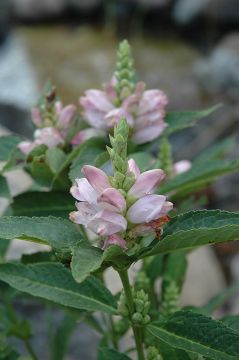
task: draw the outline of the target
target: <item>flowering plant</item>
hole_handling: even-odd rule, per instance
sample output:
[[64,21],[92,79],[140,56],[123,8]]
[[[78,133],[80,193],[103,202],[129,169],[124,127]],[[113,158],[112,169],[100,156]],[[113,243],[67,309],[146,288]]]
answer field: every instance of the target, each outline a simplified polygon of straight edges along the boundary
[[[97,350],[97,360],[125,360],[135,358],[139,360],[197,360],[201,359],[236,360],[239,356],[238,316],[218,320],[212,319],[211,312],[236,290],[236,286],[221,294],[208,304],[198,308],[181,306],[179,301],[187,266],[187,255],[200,246],[239,239],[239,214],[220,210],[202,210],[202,194],[207,195],[204,191],[218,176],[239,171],[239,161],[224,158],[233,147],[234,139],[228,139],[205,151],[192,161],[184,160],[174,163],[170,135],[191,125],[194,121],[210,114],[215,108],[197,112],[166,112],[167,96],[160,90],[145,90],[145,84],[136,83],[132,57],[129,45],[125,40],[119,47],[115,74],[110,84],[105,85],[103,91],[89,90],[80,98],[81,112],[79,116],[74,105],[63,106],[52,89],[45,92],[37,108],[32,110],[33,121],[37,128],[32,142],[21,139],[14,135],[0,137],[0,160],[4,162],[0,176],[0,196],[8,200],[8,208],[0,220],[0,273],[2,302],[0,306],[0,359],[21,359],[17,349],[13,349],[7,338],[14,336],[23,341],[32,359],[38,359],[42,350],[31,345],[32,334],[30,320],[21,319],[14,304],[21,303],[24,294],[26,303],[30,304],[32,299],[29,295],[42,299],[52,308],[53,303],[64,315],[63,321],[53,334],[51,359],[64,359],[70,335],[80,321],[88,322],[99,334],[101,341]],[[18,261],[7,261],[6,253],[11,239],[18,239],[48,245],[48,251],[25,255]],[[6,174],[16,168],[20,168],[29,174],[32,180],[32,188],[12,198]],[[122,285],[118,294],[112,294],[111,285],[105,281],[106,270],[117,272]],[[133,340],[129,347],[123,346],[120,340],[128,334]],[[129,277],[129,271],[135,263],[139,265],[133,276]]]

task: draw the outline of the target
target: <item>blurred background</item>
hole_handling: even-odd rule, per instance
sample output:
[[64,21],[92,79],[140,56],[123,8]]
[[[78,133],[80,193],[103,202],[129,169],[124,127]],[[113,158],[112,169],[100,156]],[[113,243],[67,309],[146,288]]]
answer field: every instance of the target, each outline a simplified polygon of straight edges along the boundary
[[[169,98],[168,110],[196,110],[206,108],[221,102],[225,105],[212,116],[195,127],[174,136],[173,141],[175,160],[191,159],[203,149],[230,135],[237,134],[239,127],[239,0],[233,0],[40,0],[0,0],[0,134],[11,130],[30,138],[33,130],[30,118],[30,109],[36,102],[44,84],[49,79],[55,84],[64,102],[77,104],[79,96],[88,88],[100,88],[101,84],[109,80],[114,70],[115,54],[119,40],[128,38],[132,46],[138,78],[146,82],[148,88],[159,88],[165,91]],[[190,274],[184,289],[183,302],[199,305],[233,281],[239,281],[239,258],[236,244],[217,247],[214,251],[207,249],[196,251],[190,260]],[[209,208],[218,208],[235,211],[239,210],[238,174],[222,178],[210,190],[211,194]],[[94,333],[89,333],[87,328],[81,326],[72,342],[70,359],[94,360]],[[42,350],[41,358],[48,359],[47,351],[42,346],[47,338],[46,330],[42,324],[42,309],[36,309],[33,304],[33,309],[23,307],[22,311],[31,315],[38,336],[35,337],[35,347]],[[23,176],[20,186],[15,173],[12,177],[13,187],[24,187],[27,181]],[[229,304],[230,312],[239,310],[236,299]],[[16,247],[9,256],[18,257]],[[239,144],[233,156],[239,156]],[[82,339],[79,344],[79,331]],[[59,317],[56,313],[56,323]]]

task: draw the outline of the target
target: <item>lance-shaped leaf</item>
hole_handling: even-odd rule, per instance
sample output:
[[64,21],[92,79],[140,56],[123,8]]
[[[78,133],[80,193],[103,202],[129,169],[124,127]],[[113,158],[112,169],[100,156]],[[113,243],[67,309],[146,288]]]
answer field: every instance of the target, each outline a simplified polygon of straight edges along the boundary
[[0,139],[0,161],[7,161],[9,158],[12,152],[17,146],[21,140],[21,138],[17,136],[7,135],[9,136],[1,136]]
[[74,210],[75,207],[73,199],[69,192],[58,191],[44,192],[39,192],[35,191],[33,192],[29,192],[16,196],[13,200],[11,207],[14,216],[56,216],[67,218],[69,217],[69,213]]
[[120,353],[117,351],[113,349],[104,348],[100,348],[98,352],[98,355],[97,360],[130,360],[130,359],[127,355]]
[[148,331],[156,337],[174,347],[187,351],[196,353],[211,359],[220,360],[235,360],[239,358],[239,334],[222,323],[223,322],[212,320],[211,318],[189,311],[180,311],[172,315],[169,319],[162,323],[156,323],[148,326]]
[[184,196],[189,193],[194,191],[200,189],[209,184],[216,178],[220,176],[236,172],[239,170],[239,160],[215,160],[208,163],[200,164],[202,163],[193,165],[191,169],[184,173],[177,176],[170,180],[161,187],[160,188],[159,193],[166,193],[174,191],[178,194],[175,195],[180,196],[178,195]]
[[5,199],[11,200],[11,195],[7,180],[4,176],[0,175],[0,199],[1,197],[3,198],[7,198]]
[[19,291],[25,292],[31,295],[55,302],[55,303],[70,307],[92,311],[102,311],[110,313],[116,313],[116,304],[113,296],[104,286],[100,281],[93,277],[89,277],[86,281],[81,284],[76,283],[72,276],[70,271],[60,264],[54,263],[42,263],[26,266],[22,264],[16,264],[9,263],[5,264],[0,264],[0,279]]
[[67,250],[81,240],[80,234],[76,226],[68,220],[60,218],[48,217],[28,217],[24,216],[20,217],[10,216],[3,216],[0,220],[0,238],[8,239],[10,240],[16,238],[48,244],[53,247],[63,251]]
[[221,103],[210,108],[205,110],[195,111],[172,112],[168,112],[166,115],[165,120],[168,124],[168,128],[165,130],[165,134],[168,135],[183,129],[190,126],[194,125],[195,121],[208,116],[221,107]]
[[166,253],[176,251],[176,250],[191,249],[204,245],[218,243],[235,240],[239,240],[239,213],[235,213],[217,210],[201,210],[199,211],[193,211],[176,216],[165,226],[163,236],[161,241],[156,243],[156,245],[142,252],[142,257],[153,255],[160,253]]
[[239,315],[231,315],[227,316],[221,319],[222,322],[230,328],[234,330],[239,333]]

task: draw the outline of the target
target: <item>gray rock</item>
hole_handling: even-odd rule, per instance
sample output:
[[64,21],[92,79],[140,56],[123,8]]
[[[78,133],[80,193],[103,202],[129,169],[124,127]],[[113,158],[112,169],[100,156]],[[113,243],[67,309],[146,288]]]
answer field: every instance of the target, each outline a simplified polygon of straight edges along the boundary
[[19,17],[23,17],[24,19],[28,18],[32,19],[36,19],[42,16],[46,16],[59,15],[64,9],[68,2],[68,0],[43,0],[39,1],[31,0],[13,0],[13,5],[15,14]]
[[230,35],[225,37],[215,49],[209,57],[205,59],[203,59],[196,63],[195,70],[198,77],[200,83],[205,90],[212,94],[215,93],[224,93],[230,97],[235,98],[239,98],[239,33],[234,33]]

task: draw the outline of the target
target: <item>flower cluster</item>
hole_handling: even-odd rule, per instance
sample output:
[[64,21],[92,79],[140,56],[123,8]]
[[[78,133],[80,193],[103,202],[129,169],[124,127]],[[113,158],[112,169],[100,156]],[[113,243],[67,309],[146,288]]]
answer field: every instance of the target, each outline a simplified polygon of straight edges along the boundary
[[127,235],[140,225],[147,227],[151,231],[155,228],[151,223],[164,217],[172,208],[173,204],[167,201],[166,196],[154,194],[154,191],[164,177],[164,172],[160,169],[151,170],[141,173],[135,161],[132,158],[128,163],[128,170],[129,174],[133,173],[135,178],[134,183],[127,192],[112,187],[109,177],[102,170],[95,167],[87,165],[83,167],[83,172],[85,178],[76,179],[76,184],[72,186],[71,193],[78,202],[76,202],[77,211],[71,213],[70,218],[73,222],[83,225],[105,239],[103,249],[113,244],[117,244],[123,248],[127,248]]
[[[114,86],[115,80],[112,83],[105,86],[105,90],[103,91],[91,89],[86,91],[84,96],[80,98],[80,103],[83,109],[83,117],[89,125],[96,130],[91,134],[97,136],[101,134],[107,134],[118,122],[122,117],[126,117],[130,129],[132,141],[138,144],[146,143],[158,137],[164,130],[167,125],[164,120],[165,112],[165,107],[168,101],[166,95],[160,90],[145,90],[145,85],[141,82],[136,84],[134,92],[123,100],[119,106],[116,106],[117,102],[117,92]],[[81,139],[89,129],[81,131],[76,137],[74,141],[80,143]]]
[[105,84],[102,90],[91,89],[86,91],[84,96],[80,97],[80,104],[83,109],[83,119],[92,127],[78,133],[74,140],[76,144],[81,142],[85,137],[103,135],[108,134],[111,130],[119,121],[123,117],[126,119],[130,128],[130,136],[133,142],[137,144],[142,144],[155,139],[162,133],[167,125],[164,120],[165,114],[165,108],[168,102],[167,97],[161,90],[154,89],[150,90],[145,90],[145,85],[142,81],[135,84],[135,73],[133,65],[133,59],[130,47],[127,41],[122,41],[119,46],[116,67],[116,71],[110,83]]
[[61,101],[55,101],[55,95],[49,99],[49,94],[45,102],[41,105],[32,109],[32,120],[34,124],[37,128],[34,133],[34,141],[24,141],[19,144],[19,148],[24,154],[28,154],[36,147],[40,145],[46,145],[49,149],[60,145],[63,146],[68,142],[69,133],[74,119],[75,118],[76,108],[74,105],[68,105],[64,107]]

